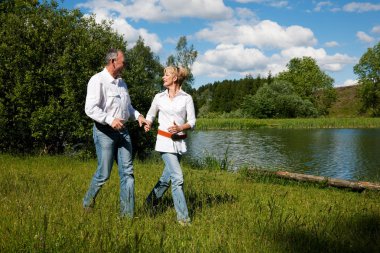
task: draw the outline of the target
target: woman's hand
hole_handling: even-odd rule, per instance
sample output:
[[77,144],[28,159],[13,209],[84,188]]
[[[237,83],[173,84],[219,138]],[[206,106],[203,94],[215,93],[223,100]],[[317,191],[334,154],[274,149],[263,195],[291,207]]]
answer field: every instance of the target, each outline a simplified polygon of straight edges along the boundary
[[176,124],[175,121],[173,123],[174,125],[168,128],[169,133],[175,134],[176,133],[183,131],[183,128],[179,125]]
[[152,124],[152,122],[151,122],[147,120],[146,120],[144,126],[145,133],[146,132],[150,131]]

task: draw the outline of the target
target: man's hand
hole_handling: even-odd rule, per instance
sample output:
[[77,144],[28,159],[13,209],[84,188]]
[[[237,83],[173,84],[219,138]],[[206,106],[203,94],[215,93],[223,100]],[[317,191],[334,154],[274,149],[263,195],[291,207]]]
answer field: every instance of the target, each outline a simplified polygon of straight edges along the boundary
[[115,118],[112,123],[111,126],[113,129],[118,130],[122,130],[124,127],[124,120],[119,118]]
[[140,114],[138,118],[139,126],[141,127],[145,124],[147,124],[147,120],[145,119],[143,115]]

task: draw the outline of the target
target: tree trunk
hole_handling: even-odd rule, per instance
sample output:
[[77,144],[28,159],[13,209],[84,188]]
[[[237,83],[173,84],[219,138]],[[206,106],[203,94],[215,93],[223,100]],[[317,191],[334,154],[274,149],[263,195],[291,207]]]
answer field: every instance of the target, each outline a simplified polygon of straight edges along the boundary
[[300,181],[317,182],[325,182],[327,185],[340,188],[349,188],[354,190],[361,191],[366,189],[373,190],[380,190],[380,184],[373,183],[369,182],[359,181],[352,181],[340,179],[309,175],[284,171],[278,171],[273,173],[279,177],[292,179]]

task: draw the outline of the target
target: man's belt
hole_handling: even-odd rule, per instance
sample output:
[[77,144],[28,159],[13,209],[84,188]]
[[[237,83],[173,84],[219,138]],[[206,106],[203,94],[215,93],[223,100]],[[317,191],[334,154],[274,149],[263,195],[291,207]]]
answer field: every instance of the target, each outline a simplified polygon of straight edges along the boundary
[[165,137],[170,138],[175,141],[178,140],[186,139],[187,137],[187,135],[185,134],[177,134],[179,133],[172,134],[168,132],[163,131],[159,129],[158,130],[158,135],[164,136]]
[[109,125],[108,124],[104,125],[95,121],[94,121],[96,128],[101,131],[118,131],[114,129]]

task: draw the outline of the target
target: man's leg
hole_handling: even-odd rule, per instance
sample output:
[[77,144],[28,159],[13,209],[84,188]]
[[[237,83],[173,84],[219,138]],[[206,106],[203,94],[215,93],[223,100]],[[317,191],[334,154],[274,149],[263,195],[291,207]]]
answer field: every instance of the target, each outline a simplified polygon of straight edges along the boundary
[[83,207],[87,208],[93,206],[97,195],[102,186],[108,179],[110,175],[113,163],[114,157],[114,152],[115,142],[112,138],[112,136],[104,133],[99,130],[94,126],[93,129],[93,136],[96,149],[97,158],[98,162],[97,169],[93,177],[89,188],[83,200]]
[[117,158],[118,168],[120,180],[120,207],[122,216],[127,216],[133,219],[134,211],[134,205],[135,201],[134,192],[134,180],[132,154],[132,146],[130,137],[128,131],[123,131],[125,132],[120,133],[120,141],[118,147],[117,154]]

